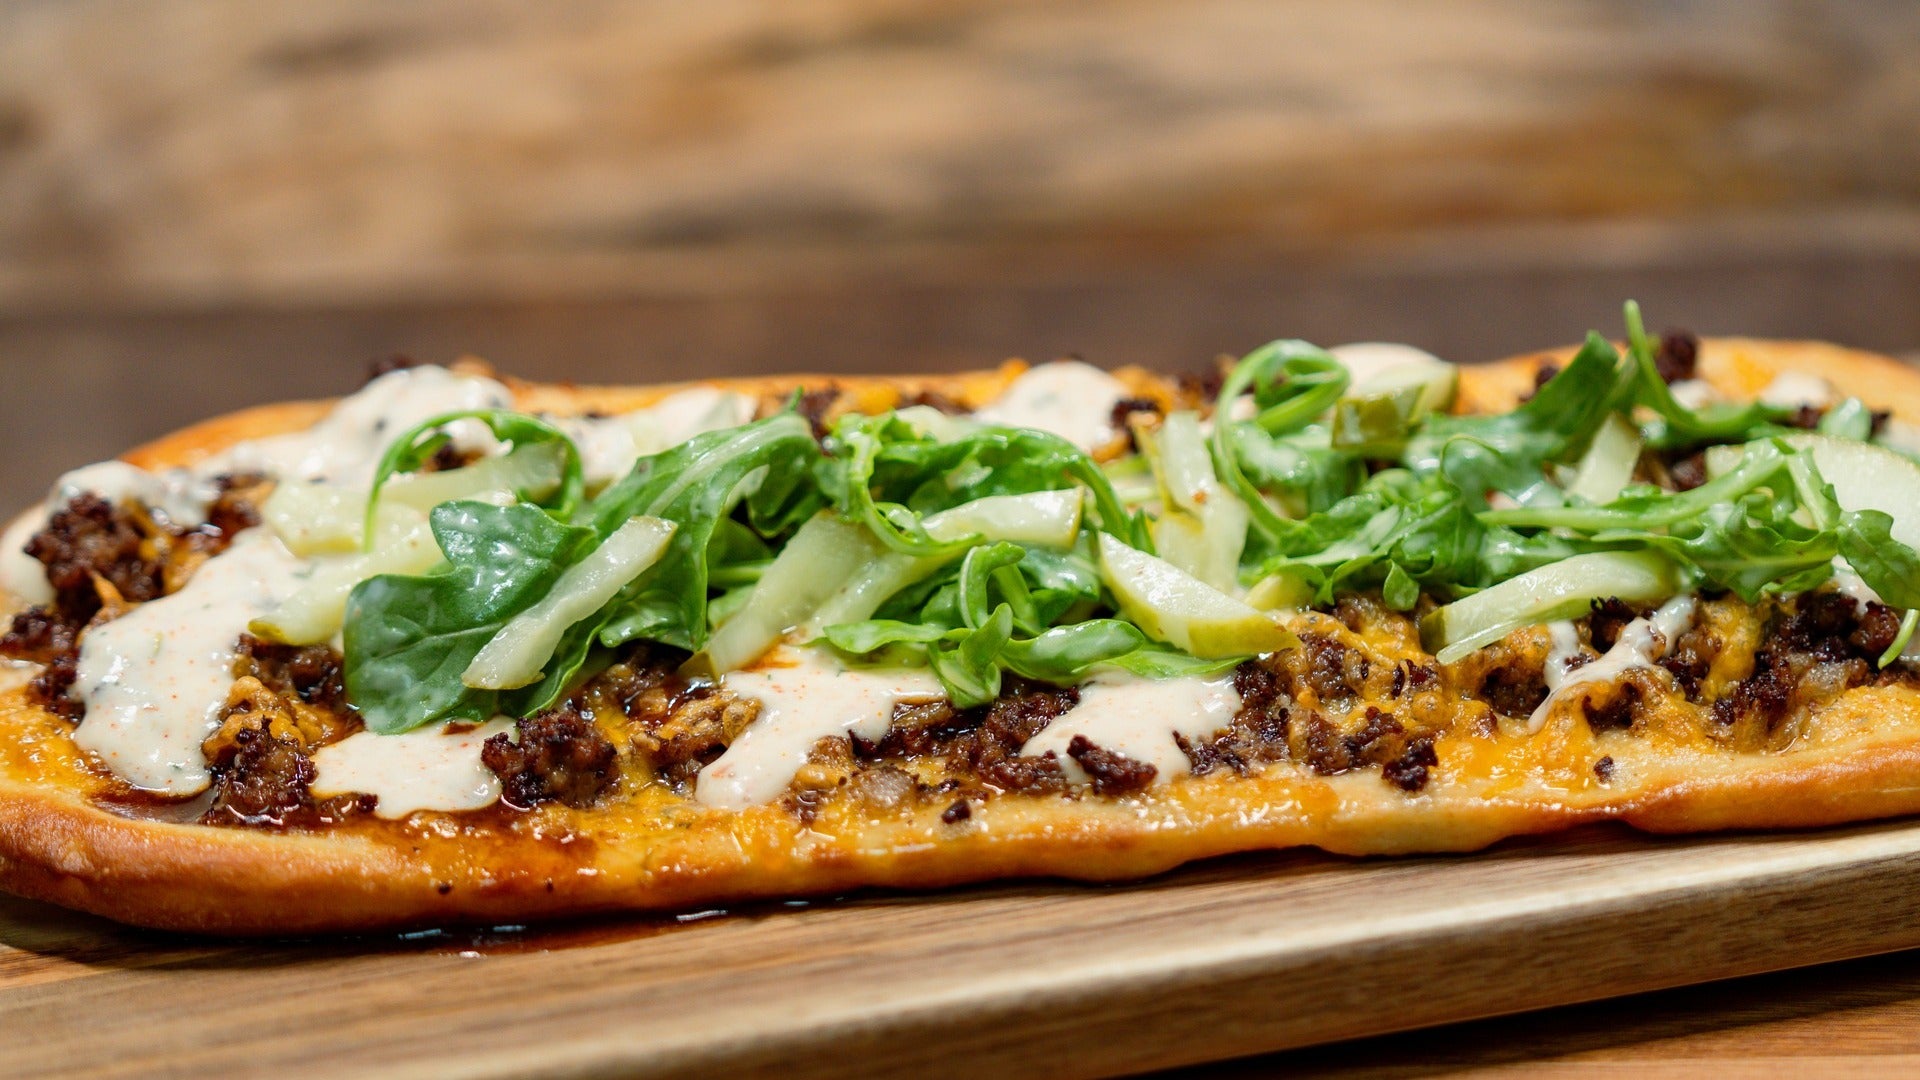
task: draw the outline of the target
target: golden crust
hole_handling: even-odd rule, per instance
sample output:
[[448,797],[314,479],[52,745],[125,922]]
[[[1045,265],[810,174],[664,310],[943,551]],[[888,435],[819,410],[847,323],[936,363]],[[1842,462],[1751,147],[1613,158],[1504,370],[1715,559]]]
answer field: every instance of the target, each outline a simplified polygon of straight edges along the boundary
[[[977,806],[965,823],[942,823],[938,806],[806,827],[778,806],[735,812],[701,810],[656,789],[630,793],[615,810],[585,813],[552,806],[518,817],[472,822],[437,813],[306,834],[203,827],[112,812],[94,800],[109,787],[83,760],[61,720],[29,704],[21,690],[0,694],[0,888],[146,926],[232,934],[286,934],[528,919],[623,909],[663,909],[880,886],[927,888],[1019,875],[1105,880],[1139,877],[1210,855],[1303,845],[1351,855],[1473,850],[1503,838],[1609,818],[1658,832],[1812,826],[1920,811],[1920,691],[1894,684],[1849,690],[1816,717],[1817,728],[1789,753],[1730,753],[1615,732],[1597,735],[1564,716],[1535,737],[1442,740],[1431,783],[1410,796],[1365,773],[1321,777],[1285,762],[1246,778],[1227,773],[1184,779],[1127,799],[998,798]],[[1920,375],[1887,358],[1817,343],[1720,339],[1704,343],[1700,373],[1728,393],[1752,394],[1783,370],[1818,372],[1841,389],[1910,418],[1920,418]],[[240,439],[302,427],[325,406],[295,403],[249,410],[196,426],[128,454],[148,466],[190,462]],[[971,404],[989,399],[1019,368],[922,379],[770,378],[725,384],[761,395],[832,381],[857,395],[877,387],[935,391]],[[1533,370],[1560,351],[1465,370],[1461,395],[1468,408],[1503,408],[1531,385]],[[640,407],[673,388],[575,388],[516,384],[524,406],[571,411]],[[1598,782],[1590,765],[1599,752],[1615,758],[1613,781]],[[1137,387],[1151,387],[1145,373],[1126,374]]]

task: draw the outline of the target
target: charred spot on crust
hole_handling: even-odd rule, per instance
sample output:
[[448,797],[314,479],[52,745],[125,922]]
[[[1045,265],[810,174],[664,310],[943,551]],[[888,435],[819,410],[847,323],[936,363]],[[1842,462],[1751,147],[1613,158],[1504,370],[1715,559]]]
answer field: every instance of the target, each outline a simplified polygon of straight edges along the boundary
[[518,742],[504,732],[490,737],[482,747],[482,762],[502,780],[504,801],[517,809],[528,809],[544,801],[559,801],[575,807],[591,806],[618,778],[618,752],[589,716],[583,715],[576,704],[569,702],[517,722]]
[[1594,774],[1603,784],[1612,781],[1616,769],[1615,760],[1609,755],[1601,757],[1594,762],[1593,767]]

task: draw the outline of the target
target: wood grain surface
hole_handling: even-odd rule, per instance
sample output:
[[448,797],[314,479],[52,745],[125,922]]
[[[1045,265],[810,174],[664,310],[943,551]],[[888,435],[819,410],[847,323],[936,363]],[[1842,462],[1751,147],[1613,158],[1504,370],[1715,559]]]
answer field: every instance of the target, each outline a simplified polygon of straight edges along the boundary
[[[0,904],[0,1025],[11,1070],[20,1075],[217,1075],[298,1073],[311,1066],[381,1076],[829,1076],[849,1071],[936,1076],[1092,1076],[1144,1071],[1920,945],[1920,823],[1893,823],[1814,833],[1652,840],[1609,829],[1509,845],[1475,856],[1356,861],[1298,853],[1223,860],[1136,885],[1103,888],[1036,883],[657,921],[579,925],[526,933],[453,933],[371,941],[228,945],[130,931],[22,902]],[[1393,1059],[1348,1046],[1300,1063],[1335,1070]],[[1483,1064],[1566,1048],[1536,1039],[1464,1055]],[[1842,1040],[1821,1051],[1832,1059],[1874,1050]]]
[[98,308],[117,305],[430,301],[642,291],[682,296],[738,295],[859,273],[935,282],[993,274],[1060,277],[1113,263],[1210,251],[1398,251],[1408,238],[1478,227],[1607,221],[1804,223],[1838,212],[1877,210],[1909,244],[1920,231],[1920,8],[1898,1],[1636,3],[1631,0],[1358,0],[1109,0],[1072,4],[998,0],[830,0],[525,4],[512,0],[259,4],[244,0],[29,0],[0,6],[0,307]]

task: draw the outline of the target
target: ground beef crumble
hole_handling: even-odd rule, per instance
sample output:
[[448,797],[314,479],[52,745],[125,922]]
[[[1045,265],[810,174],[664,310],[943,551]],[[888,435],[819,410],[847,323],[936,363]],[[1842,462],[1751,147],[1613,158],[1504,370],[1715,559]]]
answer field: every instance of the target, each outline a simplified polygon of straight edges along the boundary
[[270,642],[248,634],[242,636],[235,668],[236,678],[252,677],[279,694],[338,713],[347,711],[343,678],[344,662],[339,653],[327,645],[291,646]]
[[1205,741],[1194,741],[1176,733],[1176,742],[1188,757],[1193,774],[1204,776],[1224,766],[1243,776],[1273,761],[1283,760],[1290,755],[1289,738],[1292,709],[1282,690],[1280,675],[1261,663],[1248,660],[1235,669],[1234,682],[1242,704],[1229,725]]
[[24,550],[43,565],[55,594],[53,602],[17,613],[0,642],[0,656],[46,665],[29,685],[36,703],[71,719],[79,719],[80,706],[66,695],[74,680],[80,639],[86,627],[97,618],[110,617],[130,605],[158,598],[163,591],[163,561],[154,540],[152,521],[129,506],[112,504],[91,493],[81,493],[54,512],[43,529],[33,535]]
[[1670,330],[1662,335],[1655,353],[1656,372],[1668,384],[1696,378],[1699,349],[1698,337],[1686,330]]
[[213,801],[204,818],[205,823],[278,826],[331,820],[372,807],[371,797],[351,796],[316,802],[309,789],[316,775],[311,755],[315,750],[345,737],[360,726],[351,716],[308,705],[278,693],[254,676],[241,676],[230,691],[220,726],[202,747],[214,776]]
[[1067,753],[1086,773],[1092,790],[1097,794],[1110,796],[1131,794],[1148,788],[1159,773],[1155,766],[1100,747],[1084,736],[1076,734],[1069,743]]
[[1793,733],[1782,729],[1789,717],[1847,690],[1876,680],[1904,677],[1894,670],[1876,674],[1878,657],[1891,645],[1898,632],[1899,614],[1874,602],[1863,606],[1834,591],[1807,593],[1775,612],[1765,645],[1755,655],[1752,673],[1711,704],[1710,716],[1722,732],[1743,742],[1768,744]]
[[502,780],[504,802],[518,809],[528,809],[542,802],[556,800],[575,807],[591,806],[619,777],[619,753],[590,716],[583,714],[576,703],[569,702],[517,722],[517,740],[502,732],[487,739],[482,749],[482,762]]

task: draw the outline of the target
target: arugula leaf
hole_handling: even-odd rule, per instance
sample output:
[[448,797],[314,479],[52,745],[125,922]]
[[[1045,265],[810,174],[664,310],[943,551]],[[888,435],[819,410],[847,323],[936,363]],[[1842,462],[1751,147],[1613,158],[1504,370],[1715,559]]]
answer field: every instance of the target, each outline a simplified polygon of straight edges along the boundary
[[509,619],[544,596],[565,569],[592,548],[596,539],[590,529],[562,524],[538,507],[518,505],[503,507],[479,502],[452,502],[436,508],[430,518],[433,533],[448,561],[440,572],[423,576],[380,575],[359,584],[349,598],[344,631],[345,679],[348,695],[370,730],[390,735],[446,718],[484,721],[505,710],[520,716],[518,701],[539,696],[534,687],[505,694],[466,687],[461,678],[474,657]]
[[1757,401],[1742,405],[1715,404],[1696,411],[1681,404],[1657,370],[1654,345],[1646,333],[1637,301],[1627,300],[1624,306],[1630,353],[1638,372],[1635,400],[1658,414],[1662,420],[1652,426],[1648,443],[1667,450],[1710,443],[1748,440],[1762,433],[1760,428],[1793,412]]
[[1920,609],[1920,553],[1892,537],[1893,518],[1885,513],[1874,509],[1843,513],[1838,530],[1838,546],[1840,553],[1859,576],[1887,604],[1897,608]]
[[928,646],[926,658],[956,707],[967,708],[988,704],[999,696],[1002,683],[1002,668],[997,659],[1012,639],[1013,619],[1010,607],[1002,604],[979,626],[949,633]]
[[1782,475],[1796,452],[1768,439],[1746,445],[1739,466],[1690,491],[1677,493],[1644,484],[1627,488],[1617,500],[1601,507],[1528,507],[1488,511],[1478,515],[1483,524],[1592,530],[1615,529],[1646,529],[1671,526],[1703,514],[1716,505],[1735,500]]
[[1546,464],[1564,460],[1589,443],[1606,417],[1622,404],[1621,396],[1631,377],[1611,343],[1591,332],[1583,346],[1561,371],[1538,390],[1533,397],[1509,413],[1481,416],[1432,416],[1410,440],[1401,463],[1418,475],[1442,474],[1476,506],[1484,506],[1488,495],[1497,492],[1525,505],[1542,501],[1559,502],[1558,490],[1547,479]]
[[[1216,474],[1249,507],[1253,529],[1270,537],[1284,530],[1286,521],[1263,497],[1262,486],[1284,490],[1303,488],[1325,497],[1332,481],[1343,475],[1350,481],[1356,479],[1351,469],[1340,467],[1354,458],[1331,452],[1310,456],[1309,446],[1281,442],[1277,437],[1303,430],[1337,401],[1351,379],[1345,367],[1331,354],[1304,341],[1280,339],[1243,356],[1226,379],[1215,402],[1212,448]],[[1249,420],[1233,420],[1238,401],[1251,389],[1257,413]],[[1256,484],[1246,471],[1250,462],[1265,485]],[[1295,478],[1306,476],[1323,481],[1317,484],[1299,484]]]

